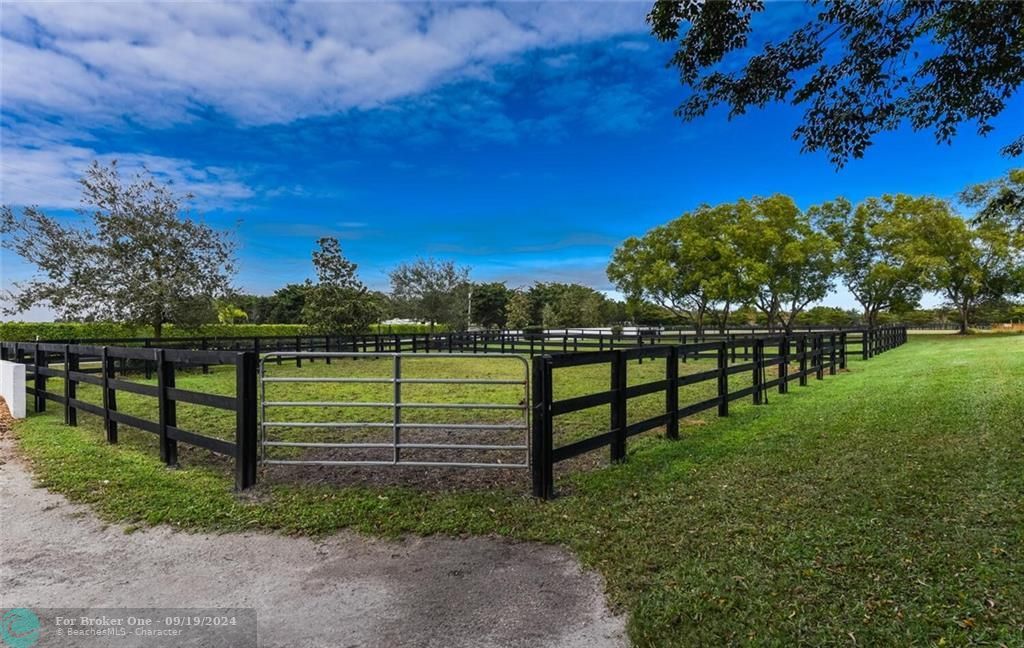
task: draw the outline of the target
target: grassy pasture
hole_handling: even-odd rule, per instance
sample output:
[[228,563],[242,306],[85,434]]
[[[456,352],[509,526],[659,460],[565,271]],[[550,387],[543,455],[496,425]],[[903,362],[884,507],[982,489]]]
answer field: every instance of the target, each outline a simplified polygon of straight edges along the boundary
[[[736,401],[727,420],[708,412],[682,426],[680,441],[666,441],[656,431],[631,440],[627,463],[557,477],[567,495],[547,503],[537,503],[514,488],[445,492],[352,485],[347,487],[265,483],[256,497],[234,497],[226,465],[202,460],[202,452],[183,454],[183,469],[169,470],[159,464],[151,434],[124,431],[122,448],[104,445],[97,419],[82,413],[80,428],[62,427],[58,411],[31,417],[14,429],[42,484],[92,505],[104,518],[138,524],[163,523],[194,530],[278,529],[288,533],[323,534],[347,526],[371,534],[493,534],[567,545],[588,565],[604,574],[612,603],[629,613],[630,637],[640,646],[877,646],[1024,645],[1024,336],[916,336],[906,345],[867,362],[851,361],[850,371],[771,398],[767,407]],[[559,418],[558,444],[601,429],[608,423],[606,407]],[[607,374],[576,369],[555,370],[566,397],[607,386]],[[208,432],[224,422],[214,410],[180,412],[182,427]],[[219,384],[230,394],[233,381],[218,373],[180,375],[180,387]],[[660,377],[665,368],[659,361],[629,366],[631,385]],[[654,395],[631,404],[630,421],[658,412],[662,399]],[[701,399],[701,395],[680,395],[681,404]],[[699,371],[705,367],[688,363],[683,371]],[[307,371],[338,371],[318,364]],[[354,371],[373,371],[369,362]]]

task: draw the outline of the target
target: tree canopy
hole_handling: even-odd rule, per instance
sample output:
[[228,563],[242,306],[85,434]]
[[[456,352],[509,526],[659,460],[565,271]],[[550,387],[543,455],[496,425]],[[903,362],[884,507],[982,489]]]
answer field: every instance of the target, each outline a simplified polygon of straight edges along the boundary
[[[761,0],[656,2],[647,17],[653,34],[662,41],[678,42],[677,50],[669,63],[692,92],[675,113],[686,120],[698,119],[718,104],[728,107],[730,118],[774,102],[786,102],[805,107],[803,122],[793,134],[805,151],[825,150],[837,167],[862,156],[878,134],[908,124],[916,130],[932,130],[938,142],[950,142],[963,123],[972,123],[981,135],[993,130],[992,120],[1001,113],[1024,79],[1024,2],[943,1],[813,2],[821,8],[812,18],[775,42],[769,39],[774,26],[757,18],[767,4]],[[1024,135],[1016,134],[1003,150],[1006,155],[1020,155],[1024,148]]]
[[965,204],[978,210],[976,217],[983,220],[1003,219],[1024,232],[1024,168],[1011,169],[1001,178],[970,186],[960,193],[960,198]]
[[31,206],[18,215],[7,205],[0,211],[0,228],[4,245],[37,267],[40,273],[8,294],[8,314],[23,312],[38,303],[51,306],[63,320],[102,320],[151,326],[159,338],[165,323],[188,327],[216,320],[215,301],[230,292],[231,279],[235,271],[234,242],[226,232],[218,231],[190,215],[191,194],[177,194],[170,182],[161,182],[144,168],[130,180],[123,179],[116,161],[106,166],[93,162],[81,180],[82,204],[79,223],[58,220]]
[[302,313],[304,321],[314,330],[326,335],[363,333],[378,319],[380,312],[376,301],[356,275],[357,265],[344,257],[338,240],[331,236],[318,239],[318,249],[313,251],[312,258],[318,281],[307,289]]
[[865,322],[870,326],[877,325],[880,313],[892,310],[908,310],[917,306],[922,296],[922,288],[919,278],[920,270],[912,264],[905,253],[907,243],[915,234],[913,230],[916,215],[922,200],[904,195],[868,199],[854,208],[848,200],[841,199],[811,208],[809,212],[818,227],[827,233],[837,245],[836,268],[841,280],[863,309]]
[[908,240],[906,253],[913,264],[921,269],[921,279],[924,287],[939,293],[959,312],[960,332],[966,332],[972,318],[979,308],[987,304],[1001,301],[1004,297],[1024,292],[1024,261],[1020,234],[1011,230],[1002,220],[985,220],[971,223],[955,213],[948,202],[934,198],[921,198],[914,228],[916,235]]
[[469,267],[455,265],[455,262],[421,258],[409,263],[401,264],[389,273],[392,290],[392,298],[400,312],[429,323],[432,329],[437,323],[443,323],[455,328],[467,327],[467,307],[469,280]]
[[615,252],[607,269],[608,277],[631,301],[650,300],[702,330],[709,312],[721,317],[718,323],[723,327],[731,307],[744,302],[753,295],[746,261],[738,245],[744,203],[713,206],[704,205],[648,232],[644,237],[627,239]]
[[727,325],[731,309],[746,304],[755,303],[766,315],[770,326],[791,327],[796,316],[810,304],[823,298],[832,286],[834,245],[828,237],[813,228],[808,217],[786,196],[776,195],[714,206],[702,206],[650,231],[644,237],[627,239],[614,253],[608,268],[609,279],[632,300],[645,299],[653,301],[703,331],[706,318],[711,316],[721,329]]

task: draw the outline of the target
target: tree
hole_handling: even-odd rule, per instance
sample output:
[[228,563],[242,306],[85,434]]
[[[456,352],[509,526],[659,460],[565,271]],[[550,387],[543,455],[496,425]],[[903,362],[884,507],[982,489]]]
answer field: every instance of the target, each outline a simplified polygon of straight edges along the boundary
[[739,256],[745,267],[744,272],[751,286],[756,286],[753,303],[765,313],[770,331],[777,325],[790,332],[796,318],[808,305],[824,298],[833,287],[835,245],[828,236],[812,227],[809,216],[801,211],[789,196],[777,195],[766,198],[755,198],[749,201],[741,201],[741,222],[737,229]]
[[307,290],[303,310],[303,319],[313,330],[323,335],[364,333],[379,317],[379,305],[356,275],[357,265],[344,257],[338,239],[331,237],[325,237],[318,240],[319,249],[314,251],[312,255],[318,281]]
[[844,198],[811,208],[809,212],[813,221],[830,236],[837,246],[836,266],[839,277],[863,309],[865,322],[872,327],[878,325],[878,315],[884,311],[913,309],[919,303],[922,293],[919,277],[920,271],[911,264],[903,253],[906,237],[914,235],[911,225],[921,200],[905,195],[868,199],[855,208]]
[[526,292],[520,289],[511,291],[509,296],[506,308],[507,315],[506,326],[511,329],[517,330],[521,330],[531,325],[533,321],[531,318],[531,304],[530,299]]
[[248,321],[248,314],[240,307],[228,301],[220,301],[215,304],[217,314],[218,322],[222,324],[234,324],[240,321]]
[[807,310],[797,318],[798,324],[809,326],[824,326],[841,328],[846,327],[850,327],[858,325],[862,320],[856,310],[846,310],[838,307],[816,306]]
[[[992,130],[991,120],[1001,113],[1024,79],[1024,2],[931,1],[827,2],[822,10],[779,42],[767,41],[753,53],[746,52],[752,37],[761,37],[752,18],[767,6],[762,0],[734,0],[710,2],[687,0],[679,2],[656,2],[647,18],[654,35],[662,41],[679,41],[670,63],[693,93],[675,112],[685,120],[697,119],[719,104],[728,105],[730,118],[774,102],[788,101],[806,107],[803,123],[793,132],[805,151],[826,150],[837,167],[862,155],[878,133],[894,130],[906,121],[916,130],[932,129],[938,142],[950,142],[962,122],[974,122],[980,135]],[[1024,148],[1024,135],[1002,149],[1006,155],[1020,155]]]
[[268,299],[268,312],[266,316],[268,323],[293,324],[303,323],[303,312],[306,301],[313,284],[308,280],[302,283],[294,283],[288,284],[276,290]]
[[608,323],[619,316],[619,311],[614,302],[606,298],[604,294],[590,287],[575,283],[537,282],[526,293],[529,303],[529,321],[540,323],[547,327],[597,327]]
[[471,288],[471,313],[473,322],[487,328],[500,328],[505,326],[506,320],[506,310],[511,291],[501,282],[493,282],[489,283],[474,283]]
[[948,202],[935,198],[923,199],[913,226],[918,235],[908,240],[906,254],[912,258],[914,265],[920,268],[925,288],[939,292],[957,312],[959,320],[959,333],[966,333],[978,308],[1008,295],[1019,294],[1024,288],[1024,260],[1022,256],[1020,234],[1015,232],[1001,219],[969,223],[954,212]]
[[415,318],[428,322],[432,333],[436,323],[443,323],[456,328],[467,326],[467,303],[469,279],[469,268],[461,267],[450,261],[437,261],[433,259],[418,259],[413,262],[400,265],[389,273],[392,290],[392,297],[399,309]]
[[8,205],[0,213],[0,229],[4,245],[38,268],[41,273],[9,293],[8,314],[23,312],[37,303],[49,304],[63,320],[99,319],[153,327],[155,337],[161,337],[164,323],[188,327],[215,320],[214,300],[228,293],[235,269],[234,246],[228,235],[192,218],[188,208],[191,194],[176,195],[171,184],[161,182],[145,169],[129,181],[122,180],[116,160],[105,167],[94,161],[80,181],[83,196],[79,223],[63,223],[34,207],[25,208],[19,218]]
[[553,311],[553,321],[545,325],[565,328],[570,327],[598,327],[605,324],[606,306],[607,300],[603,294],[592,288],[578,284],[555,284],[555,298],[550,305]]
[[965,204],[978,210],[976,217],[982,220],[1004,219],[1008,222],[1015,225],[1019,230],[1024,231],[1024,168],[1010,169],[1004,177],[991,181],[970,186],[961,193],[960,198]]
[[753,287],[749,280],[749,267],[738,244],[743,212],[750,206],[742,201],[713,207],[705,205],[683,215],[665,225],[654,228],[642,237],[627,239],[614,253],[607,270],[608,278],[633,302],[649,300],[689,322],[702,332],[709,312],[721,328],[725,327],[731,308],[751,298]]

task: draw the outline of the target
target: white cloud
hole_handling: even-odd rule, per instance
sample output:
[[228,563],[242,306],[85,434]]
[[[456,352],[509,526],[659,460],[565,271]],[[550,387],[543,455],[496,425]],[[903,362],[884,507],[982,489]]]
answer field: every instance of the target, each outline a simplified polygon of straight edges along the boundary
[[5,3],[2,48],[3,110],[64,116],[103,124],[126,118],[156,126],[189,121],[195,109],[211,107],[248,125],[286,123],[301,118],[375,107],[400,98],[411,97],[458,78],[486,78],[490,68],[532,49],[557,47],[645,29],[643,3],[515,3],[504,5],[357,4],[344,2],[271,5],[260,3],[215,4],[207,3]]
[[194,194],[196,203],[206,209],[228,206],[237,207],[237,203],[256,195],[256,190],[241,180],[229,168],[197,166],[183,159],[133,153],[99,154],[91,148],[62,144],[52,144],[42,147],[5,144],[0,149],[0,203],[16,205],[38,205],[51,208],[78,208],[81,189],[78,180],[94,159],[104,163],[117,158],[123,174],[130,175],[145,167],[160,179],[171,181],[180,192]]

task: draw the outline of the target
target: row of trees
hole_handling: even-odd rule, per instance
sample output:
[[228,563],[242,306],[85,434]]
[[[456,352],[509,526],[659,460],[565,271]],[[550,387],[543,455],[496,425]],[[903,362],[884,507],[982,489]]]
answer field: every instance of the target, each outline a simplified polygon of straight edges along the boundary
[[[980,308],[993,312],[1007,297],[1024,291],[1021,257],[1024,240],[1024,170],[1012,170],[1006,177],[966,189],[960,199],[977,209],[978,217],[968,222],[946,200],[899,195],[870,199],[855,206],[843,198],[801,211],[791,198],[779,195],[699,208],[637,238],[628,239],[615,252],[607,273],[628,299],[623,304],[581,284],[541,283],[515,290],[500,282],[473,283],[468,269],[452,262],[421,259],[396,267],[390,274],[391,293],[372,292],[358,278],[356,265],[344,257],[337,238],[321,238],[311,257],[317,280],[284,286],[269,296],[240,295],[229,290],[235,266],[233,239],[190,215],[187,195],[180,196],[145,172],[124,182],[116,165],[92,165],[83,179],[83,223],[70,225],[29,207],[19,216],[6,205],[0,213],[2,244],[37,266],[41,273],[7,295],[7,313],[21,312],[38,303],[48,304],[65,320],[106,320],[152,327],[159,336],[165,323],[188,327],[208,322],[303,323],[330,334],[361,332],[379,320],[401,316],[447,327],[594,327],[624,322],[730,326],[761,323],[786,329],[808,321],[808,309],[841,282],[863,307],[862,323],[878,324],[886,314],[904,313],[917,306],[925,290],[942,294],[965,330]],[[850,323],[850,314],[817,310],[824,323]]]
[[[447,261],[419,259],[397,267],[391,274],[391,293],[366,290],[359,299],[366,305],[365,313],[375,315],[373,321],[402,318],[458,329],[470,326],[486,328],[524,328],[534,326],[561,327],[595,327],[621,323],[627,319],[625,304],[608,298],[597,290],[579,284],[538,283],[526,288],[510,288],[503,282],[472,282],[468,270]],[[235,314],[239,321],[261,324],[310,324],[324,319],[320,309],[309,305],[310,296],[317,290],[317,283],[287,284],[268,296],[234,294],[221,302],[225,305],[222,312]],[[336,247],[334,239],[323,239],[319,245],[327,244]],[[358,327],[366,318],[352,318]]]
[[957,313],[961,331],[966,331],[978,309],[1024,292],[1024,234],[1013,201],[1021,184],[1021,171],[1014,171],[1006,178],[967,189],[961,200],[979,209],[979,216],[971,221],[958,214],[950,201],[928,196],[888,195],[855,205],[843,198],[802,210],[788,196],[778,195],[698,208],[639,237],[629,238],[615,251],[607,275],[636,306],[650,300],[702,331],[708,324],[725,328],[735,307],[756,307],[771,328],[790,329],[808,306],[823,299],[838,284],[845,286],[863,308],[863,322],[876,326],[882,314],[907,311],[917,307],[925,291],[937,292]]

